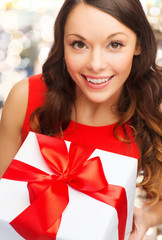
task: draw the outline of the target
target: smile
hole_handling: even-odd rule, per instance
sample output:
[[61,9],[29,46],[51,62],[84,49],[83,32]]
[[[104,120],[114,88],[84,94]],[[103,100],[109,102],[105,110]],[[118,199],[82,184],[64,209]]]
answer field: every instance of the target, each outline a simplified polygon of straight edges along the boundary
[[104,83],[110,80],[112,77],[108,77],[110,78],[102,79],[96,79],[86,78],[88,82],[90,82],[94,84],[99,84]]
[[84,75],[82,76],[89,82],[93,84],[100,84],[108,82],[114,75],[111,76],[106,78],[93,78],[87,77]]

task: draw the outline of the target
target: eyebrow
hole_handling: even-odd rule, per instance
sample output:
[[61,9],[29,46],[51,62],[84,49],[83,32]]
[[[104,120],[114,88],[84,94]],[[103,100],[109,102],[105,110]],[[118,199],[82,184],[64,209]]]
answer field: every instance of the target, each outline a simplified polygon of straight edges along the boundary
[[[117,35],[124,35],[128,38],[127,34],[123,32],[116,32],[118,33],[114,33],[108,36],[107,39],[109,39]],[[65,33],[66,38],[67,37],[71,36],[75,36],[83,40],[85,40],[87,39],[82,36],[78,34],[72,33],[71,34],[67,34],[67,36]]]

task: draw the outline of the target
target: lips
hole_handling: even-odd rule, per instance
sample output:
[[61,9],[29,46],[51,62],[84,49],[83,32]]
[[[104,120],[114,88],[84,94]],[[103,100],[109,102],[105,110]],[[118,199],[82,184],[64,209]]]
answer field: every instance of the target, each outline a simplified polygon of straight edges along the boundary
[[115,75],[113,75],[109,77],[94,77],[82,75],[88,82],[96,85],[102,84],[107,82]]
[[94,76],[86,75],[81,74],[83,78],[85,83],[88,87],[90,89],[99,90],[103,89],[108,86],[111,81],[115,75],[113,75],[105,77],[100,77],[102,76],[98,77]]

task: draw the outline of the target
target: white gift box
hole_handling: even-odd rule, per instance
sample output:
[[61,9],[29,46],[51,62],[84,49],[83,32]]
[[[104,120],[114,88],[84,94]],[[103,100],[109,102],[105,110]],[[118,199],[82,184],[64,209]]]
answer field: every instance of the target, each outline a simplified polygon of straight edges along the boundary
[[[118,218],[116,209],[108,204],[99,201],[68,186],[69,194],[69,202],[62,215],[61,223],[57,235],[56,240],[109,240],[107,239],[119,240],[118,235]],[[97,156],[100,157],[106,178],[109,184],[120,186],[125,188],[127,199],[127,218],[125,236],[125,240],[127,240],[131,231],[132,227],[133,211],[135,192],[137,168],[137,159],[126,156],[113,153],[97,149],[95,149],[90,158]],[[0,239],[7,240],[20,240],[25,239],[19,235],[9,223],[30,205],[29,198],[29,193],[27,187],[27,182],[15,181],[1,178],[0,183]],[[39,147],[35,133],[30,132],[28,136],[17,154],[15,159],[28,164],[49,174],[53,174],[52,170],[49,167],[44,160]],[[69,141],[65,141],[68,150],[71,143]]]

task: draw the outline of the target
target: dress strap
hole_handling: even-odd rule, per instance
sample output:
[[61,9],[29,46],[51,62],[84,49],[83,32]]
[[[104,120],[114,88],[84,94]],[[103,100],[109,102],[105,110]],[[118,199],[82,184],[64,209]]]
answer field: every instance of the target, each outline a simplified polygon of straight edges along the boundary
[[30,126],[29,121],[30,116],[36,109],[44,104],[46,91],[47,89],[45,84],[42,78],[42,74],[40,74],[38,75],[30,76],[28,80],[29,84],[28,102],[26,113],[22,129],[22,141],[24,141],[29,131],[32,130]]

